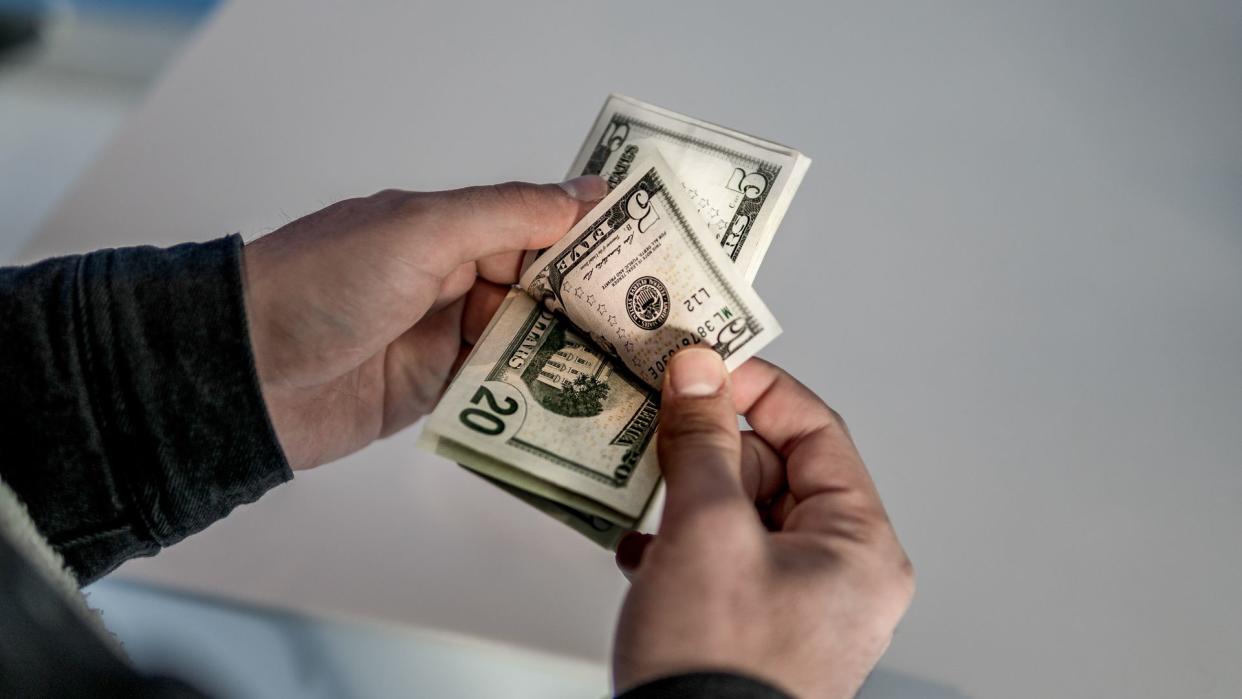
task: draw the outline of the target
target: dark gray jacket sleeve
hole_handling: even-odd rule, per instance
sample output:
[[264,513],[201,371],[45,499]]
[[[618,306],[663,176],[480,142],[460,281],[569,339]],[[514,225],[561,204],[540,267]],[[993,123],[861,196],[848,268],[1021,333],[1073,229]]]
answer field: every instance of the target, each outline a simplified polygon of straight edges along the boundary
[[25,503],[39,529],[85,585],[131,557],[149,555],[201,529],[291,477],[263,403],[251,353],[243,292],[239,235],[201,244],[185,244],[166,249],[137,247],[52,259],[31,266],[0,269],[0,475]]

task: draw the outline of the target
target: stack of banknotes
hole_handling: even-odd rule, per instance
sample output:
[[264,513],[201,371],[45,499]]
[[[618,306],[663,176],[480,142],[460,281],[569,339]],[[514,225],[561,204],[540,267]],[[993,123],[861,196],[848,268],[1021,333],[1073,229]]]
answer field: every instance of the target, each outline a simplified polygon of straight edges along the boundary
[[655,447],[662,376],[673,353],[688,346],[706,346],[718,352],[732,370],[781,333],[779,325],[750,284],[811,161],[796,150],[614,94],[606,102],[568,175],[597,174],[607,179],[612,191],[556,244],[529,259],[517,286],[510,291],[427,423],[419,445],[452,460],[610,549],[628,529],[650,527],[658,507],[660,476]]

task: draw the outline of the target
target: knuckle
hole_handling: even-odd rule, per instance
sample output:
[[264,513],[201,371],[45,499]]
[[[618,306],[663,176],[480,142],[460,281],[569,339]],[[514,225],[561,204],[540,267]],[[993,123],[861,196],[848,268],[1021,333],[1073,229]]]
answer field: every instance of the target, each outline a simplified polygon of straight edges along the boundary
[[387,199],[400,215],[407,218],[416,218],[426,213],[430,204],[430,199],[426,194],[396,190],[385,190],[396,192]]
[[375,201],[386,201],[400,198],[407,193],[403,191],[395,188],[386,188],[373,194],[368,198]]
[[912,562],[906,554],[902,553],[901,559],[898,563],[897,578],[901,584],[904,595],[907,600],[912,599],[917,588],[917,576]]
[[874,557],[868,567],[873,589],[882,604],[904,610],[913,598],[916,586],[915,572],[912,562],[894,538],[887,546],[878,546],[878,555]]
[[842,414],[831,406],[825,405],[829,421],[831,425],[847,433],[848,435],[849,429],[847,424]]
[[346,215],[355,213],[368,207],[372,201],[372,197],[352,197],[346,199],[340,200],[331,204],[324,209],[324,213],[341,214]]
[[422,195],[399,189],[385,189],[364,197],[357,197],[341,201],[334,205],[340,207],[339,212],[351,216],[365,214],[381,217],[407,217],[418,212],[414,207],[421,199]]

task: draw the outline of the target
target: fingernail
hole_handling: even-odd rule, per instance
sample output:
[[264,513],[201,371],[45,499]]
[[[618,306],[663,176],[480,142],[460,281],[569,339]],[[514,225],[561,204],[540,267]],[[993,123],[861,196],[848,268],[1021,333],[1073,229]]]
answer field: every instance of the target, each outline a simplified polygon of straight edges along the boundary
[[668,370],[670,387],[676,396],[696,398],[714,395],[719,391],[724,382],[726,370],[722,359],[718,353],[708,348],[685,349],[675,354],[671,360]]
[[596,175],[583,175],[558,184],[572,198],[582,201],[595,201],[604,197],[608,192],[607,182],[603,178]]

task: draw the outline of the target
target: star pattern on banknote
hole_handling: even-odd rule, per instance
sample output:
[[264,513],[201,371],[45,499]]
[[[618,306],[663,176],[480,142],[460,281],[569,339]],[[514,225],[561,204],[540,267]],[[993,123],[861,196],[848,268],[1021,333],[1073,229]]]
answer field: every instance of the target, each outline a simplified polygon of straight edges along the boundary
[[573,295],[577,298],[581,300],[583,297],[582,290],[580,286],[576,286],[573,290]]
[[634,348],[634,341],[628,337],[628,330],[624,327],[619,327],[617,330],[618,340],[621,341],[624,347],[628,351],[632,351]]
[[603,316],[607,309],[605,303],[600,303],[597,307],[597,313]]
[[595,303],[595,299],[594,294],[588,294],[585,300],[588,305],[594,305]]
[[607,315],[607,321],[609,325],[615,327],[617,324],[617,320],[615,315]]

